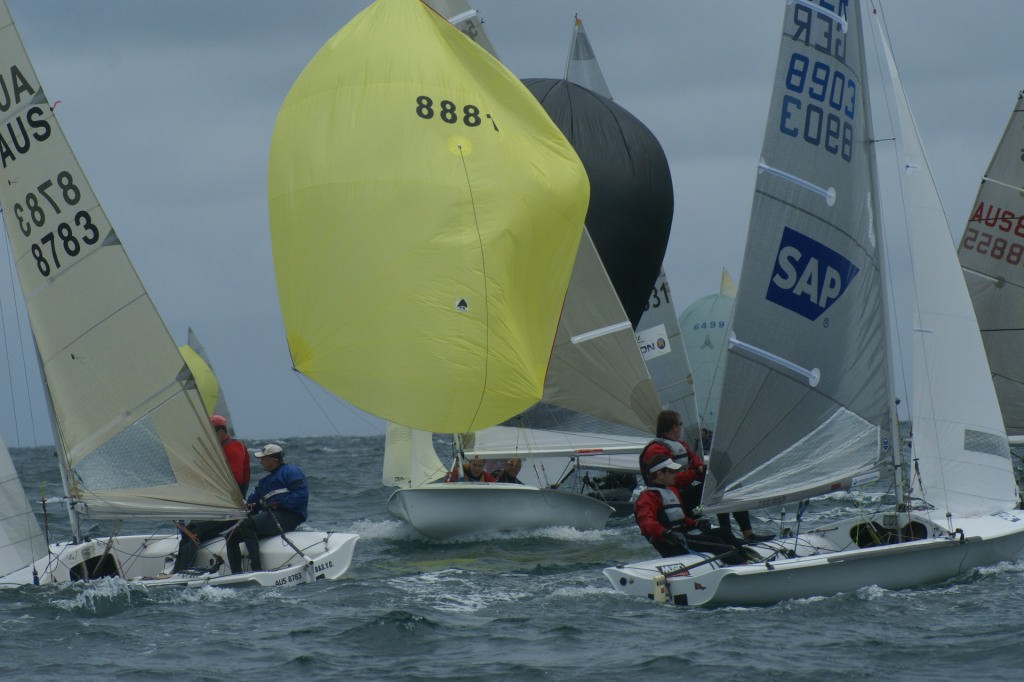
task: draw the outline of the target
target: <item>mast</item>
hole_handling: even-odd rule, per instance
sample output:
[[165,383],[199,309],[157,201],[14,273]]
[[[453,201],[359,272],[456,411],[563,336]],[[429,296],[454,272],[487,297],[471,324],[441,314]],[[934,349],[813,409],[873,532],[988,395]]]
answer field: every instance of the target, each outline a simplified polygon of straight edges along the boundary
[[[889,396],[890,448],[892,461],[897,511],[905,510],[905,494],[903,472],[902,446],[894,382],[894,369],[895,365],[892,322],[890,277],[888,272],[887,241],[877,192],[871,194],[872,212],[876,218],[879,258],[881,263],[880,278],[883,292],[882,303],[884,314],[883,326],[886,334],[887,391]],[[865,109],[868,113],[867,121],[869,165],[872,187],[879,187],[878,174],[877,141],[875,134],[871,100],[870,96],[871,86],[870,79],[866,79],[866,86],[864,92]],[[861,30],[861,52],[867,55],[866,31]],[[887,40],[878,22],[871,22],[877,26],[876,36],[877,40]],[[862,13],[866,11],[862,2],[861,9]]]
[[57,459],[61,477],[63,496],[62,500],[68,514],[71,530],[72,542],[76,544],[81,541],[81,518],[75,507],[75,500],[71,493],[71,476],[68,466],[62,439],[56,418],[49,383],[43,370],[43,364],[38,349],[38,345],[34,340],[33,344],[40,369],[46,403],[54,438],[55,455]]

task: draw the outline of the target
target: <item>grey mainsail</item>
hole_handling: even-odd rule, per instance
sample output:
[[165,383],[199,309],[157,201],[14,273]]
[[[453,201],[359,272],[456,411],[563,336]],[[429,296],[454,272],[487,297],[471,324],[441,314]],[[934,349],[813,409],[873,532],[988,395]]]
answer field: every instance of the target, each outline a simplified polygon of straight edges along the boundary
[[717,428],[704,493],[705,509],[716,511],[766,506],[846,487],[858,477],[875,472],[880,464],[880,435],[889,418],[886,330],[872,186],[871,129],[868,115],[860,23],[832,14],[796,3],[787,10],[734,313]]

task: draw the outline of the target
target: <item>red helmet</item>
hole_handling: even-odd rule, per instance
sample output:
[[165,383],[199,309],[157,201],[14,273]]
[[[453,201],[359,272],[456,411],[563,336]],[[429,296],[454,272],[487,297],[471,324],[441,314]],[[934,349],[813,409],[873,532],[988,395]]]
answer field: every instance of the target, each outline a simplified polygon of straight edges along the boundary
[[227,427],[227,421],[225,417],[217,414],[215,414],[210,417],[210,422],[213,427]]

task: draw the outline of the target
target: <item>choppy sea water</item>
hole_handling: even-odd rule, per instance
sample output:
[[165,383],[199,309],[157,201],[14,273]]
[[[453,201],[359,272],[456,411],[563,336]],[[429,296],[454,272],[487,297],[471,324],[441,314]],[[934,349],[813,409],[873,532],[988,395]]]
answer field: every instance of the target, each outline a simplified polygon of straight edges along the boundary
[[[901,592],[868,587],[854,593],[753,608],[685,609],[626,596],[613,591],[600,571],[610,564],[655,556],[628,518],[613,519],[605,530],[582,532],[564,528],[476,537],[445,542],[429,541],[385,512],[389,489],[379,484],[383,439],[334,437],[284,440],[291,461],[305,469],[311,489],[309,528],[355,532],[361,536],[350,572],[339,581],[272,589],[251,588],[147,589],[109,579],[71,586],[0,590],[0,680],[265,680],[542,680],[689,679],[702,680],[1017,680],[1024,677],[1024,563],[1000,564],[933,587]],[[48,451],[27,448],[13,453],[29,497],[57,493],[60,479]],[[47,521],[54,539],[66,538],[67,520],[53,514]],[[838,501],[852,507],[859,501],[852,496]]]

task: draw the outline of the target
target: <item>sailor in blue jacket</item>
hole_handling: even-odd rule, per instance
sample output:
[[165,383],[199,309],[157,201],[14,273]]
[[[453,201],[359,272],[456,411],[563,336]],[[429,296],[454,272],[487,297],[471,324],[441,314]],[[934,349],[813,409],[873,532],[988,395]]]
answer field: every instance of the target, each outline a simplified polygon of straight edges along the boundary
[[307,518],[308,490],[304,474],[296,465],[284,463],[284,452],[279,445],[269,444],[255,454],[267,475],[259,480],[254,491],[247,497],[247,510],[249,514],[226,539],[226,552],[232,573],[242,573],[240,543],[245,542],[250,562],[250,571],[262,570],[259,549],[259,539],[278,535],[293,530]]

